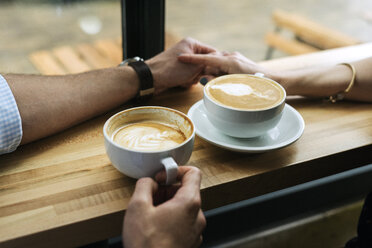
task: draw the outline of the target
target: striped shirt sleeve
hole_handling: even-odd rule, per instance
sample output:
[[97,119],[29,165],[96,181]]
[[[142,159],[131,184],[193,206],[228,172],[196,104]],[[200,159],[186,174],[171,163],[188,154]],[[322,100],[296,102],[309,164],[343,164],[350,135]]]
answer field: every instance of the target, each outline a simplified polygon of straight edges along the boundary
[[22,123],[21,118],[15,99],[11,90],[4,77],[0,75],[0,155],[6,153],[12,152],[16,150],[20,143],[22,138]]

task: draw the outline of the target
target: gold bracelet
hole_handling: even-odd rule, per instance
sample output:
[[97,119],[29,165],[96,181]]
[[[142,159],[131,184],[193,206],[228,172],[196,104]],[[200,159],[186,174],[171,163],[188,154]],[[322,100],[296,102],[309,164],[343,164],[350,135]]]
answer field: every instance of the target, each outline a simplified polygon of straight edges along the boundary
[[353,86],[355,81],[356,75],[356,70],[354,66],[348,63],[341,63],[338,65],[345,65],[349,67],[352,71],[352,78],[348,86],[345,90],[338,93],[334,95],[329,96],[328,100],[333,103],[335,103],[338,101],[343,100],[345,96],[350,90]]

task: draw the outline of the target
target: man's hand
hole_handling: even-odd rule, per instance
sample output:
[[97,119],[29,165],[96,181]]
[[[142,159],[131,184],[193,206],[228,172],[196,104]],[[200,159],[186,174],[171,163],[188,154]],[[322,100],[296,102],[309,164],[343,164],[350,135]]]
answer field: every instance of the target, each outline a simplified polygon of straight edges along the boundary
[[[202,238],[201,234],[206,225],[206,221],[203,213],[201,209],[200,186],[201,178],[201,173],[196,167],[186,166],[179,167],[178,178],[181,181],[180,185],[164,186],[160,186],[151,178],[138,179],[134,193],[130,202],[124,219],[123,236],[123,241],[124,247],[144,247],[148,248],[155,247],[170,247],[174,248],[181,247],[197,247],[202,243]],[[164,175],[161,174],[157,176],[158,181],[164,179]]]
[[172,47],[146,61],[152,72],[154,80],[155,93],[159,93],[171,87],[182,86],[186,87],[198,82],[204,67],[205,66],[191,64],[182,62],[177,59],[177,55],[185,53],[190,54],[205,54],[217,51],[213,48],[203,44],[191,38],[185,38]]

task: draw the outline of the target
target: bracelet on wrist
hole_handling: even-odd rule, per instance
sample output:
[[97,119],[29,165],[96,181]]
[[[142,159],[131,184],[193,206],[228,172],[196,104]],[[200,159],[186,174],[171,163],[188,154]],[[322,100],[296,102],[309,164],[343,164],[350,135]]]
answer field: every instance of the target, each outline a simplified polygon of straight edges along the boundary
[[344,99],[346,94],[349,92],[354,85],[355,80],[356,76],[356,70],[354,66],[348,63],[341,63],[338,65],[344,65],[348,67],[352,70],[352,76],[351,80],[348,85],[346,89],[336,94],[332,95],[328,97],[328,101],[333,102],[331,103],[336,103],[336,102]]

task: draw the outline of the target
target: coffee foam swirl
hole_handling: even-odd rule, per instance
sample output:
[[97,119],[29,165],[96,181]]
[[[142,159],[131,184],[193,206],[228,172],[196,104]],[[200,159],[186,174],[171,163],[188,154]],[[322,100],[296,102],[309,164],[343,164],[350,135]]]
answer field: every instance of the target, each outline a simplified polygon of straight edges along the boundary
[[260,98],[273,99],[271,89],[261,93],[253,89],[248,85],[240,83],[223,83],[225,84],[213,85],[212,84],[211,89],[216,89],[221,90],[225,93],[229,95],[238,96],[246,96],[253,95],[256,97]]
[[280,103],[285,95],[285,93],[274,83],[268,79],[245,75],[235,75],[226,75],[213,80],[206,85],[206,93],[212,100],[229,107],[245,110],[253,110],[269,108]]
[[216,85],[212,85],[211,88],[214,89],[218,89],[223,91],[227,94],[237,96],[250,95],[253,91],[251,87],[247,85],[238,83],[239,84],[231,83],[224,83],[226,84]]
[[113,135],[113,141],[119,145],[131,149],[141,151],[155,151],[168,149],[176,146],[181,143],[186,139],[184,134],[181,132],[177,126],[174,126],[167,123],[153,122],[141,122],[127,125],[118,129]]

